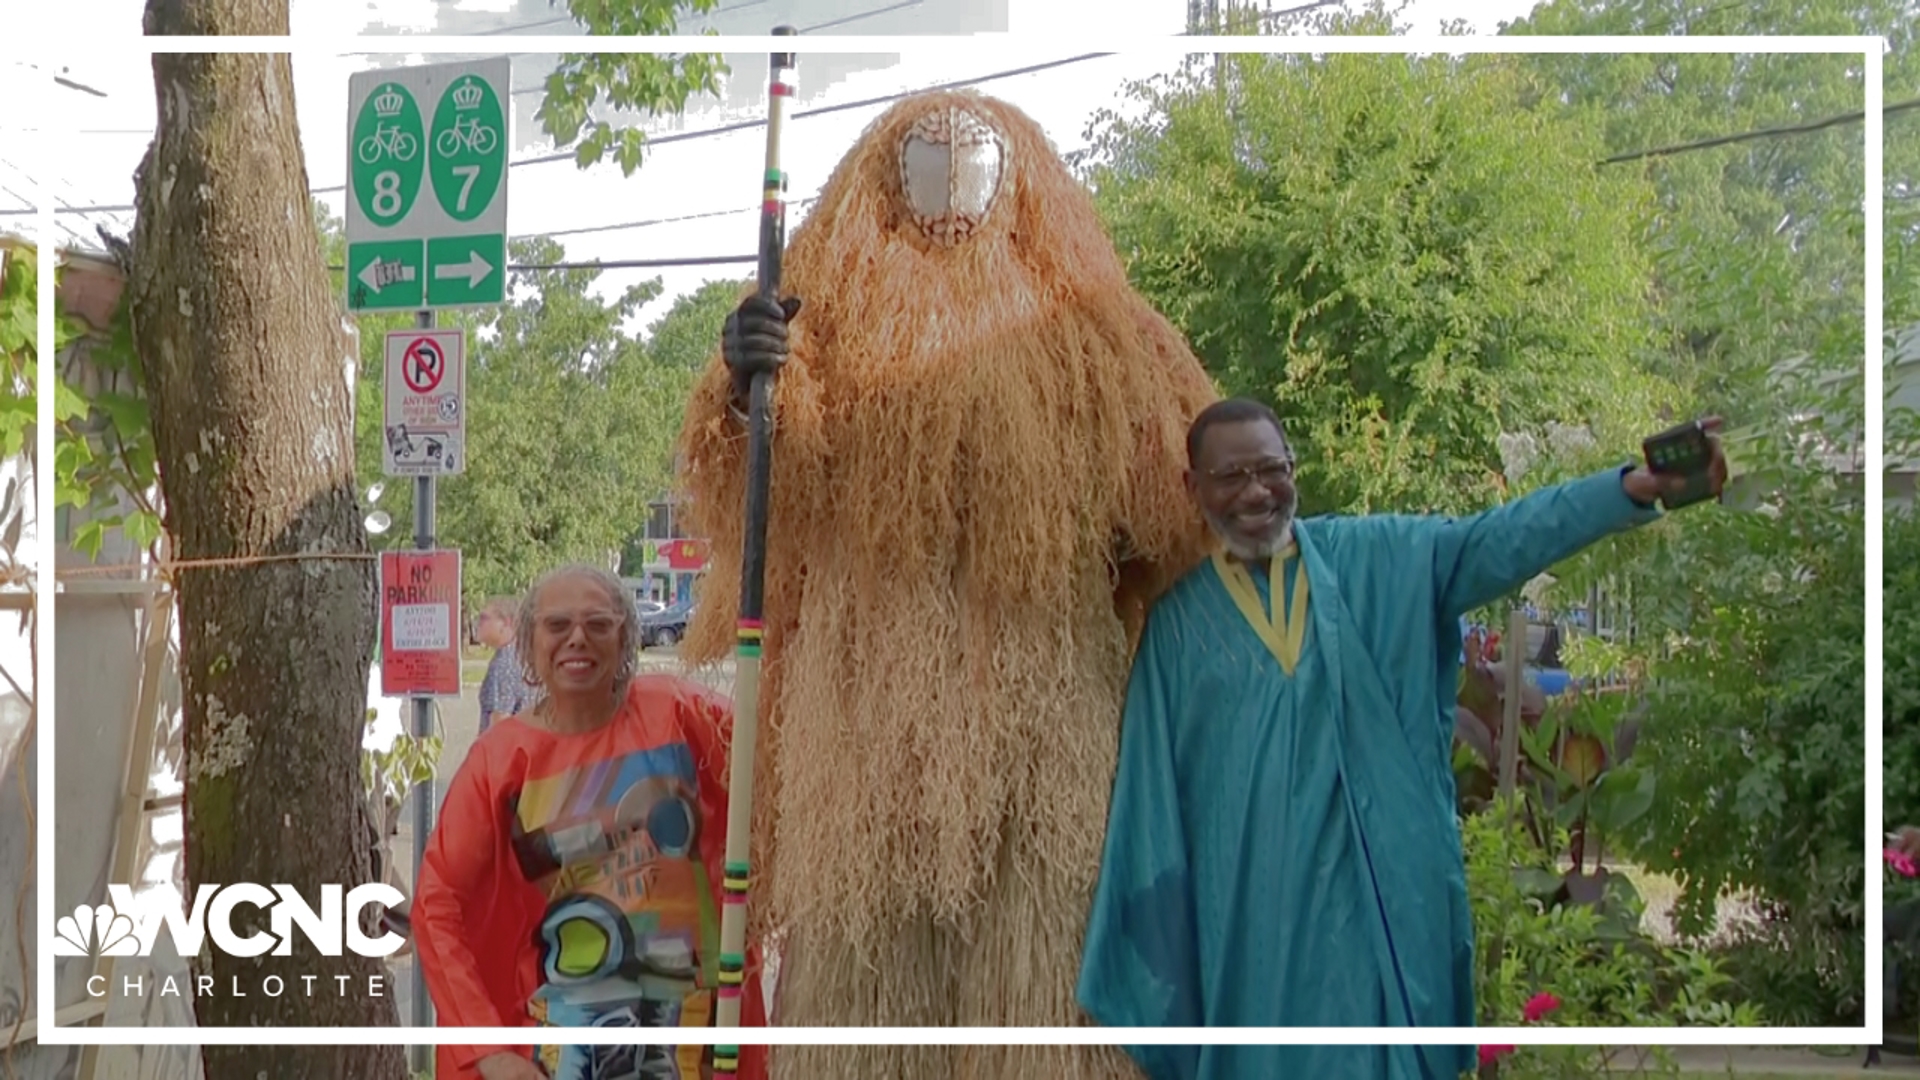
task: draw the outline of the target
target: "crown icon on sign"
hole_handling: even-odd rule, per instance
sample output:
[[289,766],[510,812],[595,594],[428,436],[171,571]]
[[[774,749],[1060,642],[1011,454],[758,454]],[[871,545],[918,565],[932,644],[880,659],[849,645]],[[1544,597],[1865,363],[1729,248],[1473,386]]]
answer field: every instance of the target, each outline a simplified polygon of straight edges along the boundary
[[468,77],[453,92],[452,96],[457,110],[469,110],[479,107],[483,97],[483,90]]
[[373,103],[377,116],[383,119],[390,119],[399,115],[404,105],[404,99],[392,85],[388,85],[383,93],[376,97]]

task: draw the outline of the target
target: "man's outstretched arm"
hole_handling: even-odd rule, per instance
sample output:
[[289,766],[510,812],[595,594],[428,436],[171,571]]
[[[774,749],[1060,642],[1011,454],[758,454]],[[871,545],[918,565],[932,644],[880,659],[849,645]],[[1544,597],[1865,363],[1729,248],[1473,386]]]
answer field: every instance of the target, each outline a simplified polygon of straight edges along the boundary
[[[1450,619],[1499,597],[1605,537],[1659,519],[1658,500],[1697,499],[1690,489],[1695,477],[1627,465],[1542,490],[1471,518],[1438,520],[1433,569],[1440,584],[1438,600],[1441,619]],[[1717,416],[1699,421],[1709,455],[1705,471],[1706,493],[1716,497],[1723,492],[1729,469],[1718,435],[1722,422]]]
[[1556,564],[1606,537],[1655,521],[1662,515],[1651,499],[1637,499],[1628,478],[1637,474],[1631,466],[1622,466],[1534,492],[1501,506],[1470,517],[1439,519],[1434,554],[1440,616],[1448,620],[1505,595]]

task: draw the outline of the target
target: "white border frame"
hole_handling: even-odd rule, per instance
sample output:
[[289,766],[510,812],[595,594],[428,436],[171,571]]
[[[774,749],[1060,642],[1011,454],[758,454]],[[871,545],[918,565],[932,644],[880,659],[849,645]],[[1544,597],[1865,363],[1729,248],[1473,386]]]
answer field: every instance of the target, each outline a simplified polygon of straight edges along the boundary
[[[1884,39],[1873,36],[1763,37],[1533,37],[1423,36],[1244,38],[1240,37],[1092,38],[1078,43],[1083,50],[1181,57],[1197,53],[1442,53],[1827,54],[1863,56],[1864,97],[1866,402],[1866,687],[1865,978],[1867,1024],[1860,1028],[1119,1028],[843,1028],[819,1027],[615,1029],[593,1028],[326,1028],[78,1027],[52,1024],[54,878],[38,869],[37,983],[33,998],[47,1014],[37,1037],[45,1045],[253,1045],[257,1044],[524,1045],[535,1041],[579,1045],[843,1045],[1286,1044],[1728,1045],[1877,1044],[1882,1041],[1882,887],[1882,652],[1884,355],[1883,256]],[[336,39],[321,50],[289,38],[259,37],[110,38],[87,43],[94,57],[126,53],[129,62],[155,53],[357,51],[372,55],[498,54],[509,41],[514,52],[579,52],[582,37],[357,37]],[[593,39],[595,51],[629,53],[727,52],[868,53],[956,53],[1004,62],[1013,54],[1055,55],[1063,50],[996,37],[682,37]],[[53,715],[55,561],[49,539],[38,566],[40,651],[37,690],[41,718]],[[43,356],[39,367],[36,483],[44,537],[52,538],[52,356]],[[52,340],[56,228],[51,200],[39,185],[39,332],[43,353]],[[40,790],[51,791],[55,774],[53,725],[43,722],[37,735]],[[55,850],[52,801],[39,813],[36,849],[46,857]],[[66,43],[44,32],[21,41],[56,50]]]

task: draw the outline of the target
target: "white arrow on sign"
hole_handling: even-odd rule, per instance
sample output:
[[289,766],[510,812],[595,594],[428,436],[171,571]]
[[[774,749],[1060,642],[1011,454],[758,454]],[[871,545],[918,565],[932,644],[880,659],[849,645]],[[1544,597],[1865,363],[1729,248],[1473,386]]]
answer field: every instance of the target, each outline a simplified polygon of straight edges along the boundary
[[415,277],[415,267],[396,262],[382,262],[377,256],[358,274],[358,280],[377,295],[385,283],[413,281]]
[[460,263],[441,264],[434,267],[434,276],[436,280],[442,280],[463,277],[468,278],[470,288],[475,287],[490,274],[493,268],[477,251],[471,251],[468,260]]

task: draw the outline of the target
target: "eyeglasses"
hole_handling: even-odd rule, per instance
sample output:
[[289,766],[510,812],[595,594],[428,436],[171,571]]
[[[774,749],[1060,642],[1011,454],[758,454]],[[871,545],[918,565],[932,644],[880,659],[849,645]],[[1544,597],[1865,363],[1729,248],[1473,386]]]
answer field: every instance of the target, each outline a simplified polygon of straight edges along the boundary
[[542,632],[550,636],[563,638],[570,635],[575,626],[582,627],[589,638],[604,639],[615,635],[622,629],[623,621],[619,616],[609,613],[591,613],[578,618],[570,615],[545,615],[538,618],[537,623]]
[[1292,480],[1296,464],[1290,459],[1269,458],[1252,464],[1219,470],[1208,470],[1204,473],[1212,483],[1224,490],[1239,490],[1252,480],[1268,488]]

